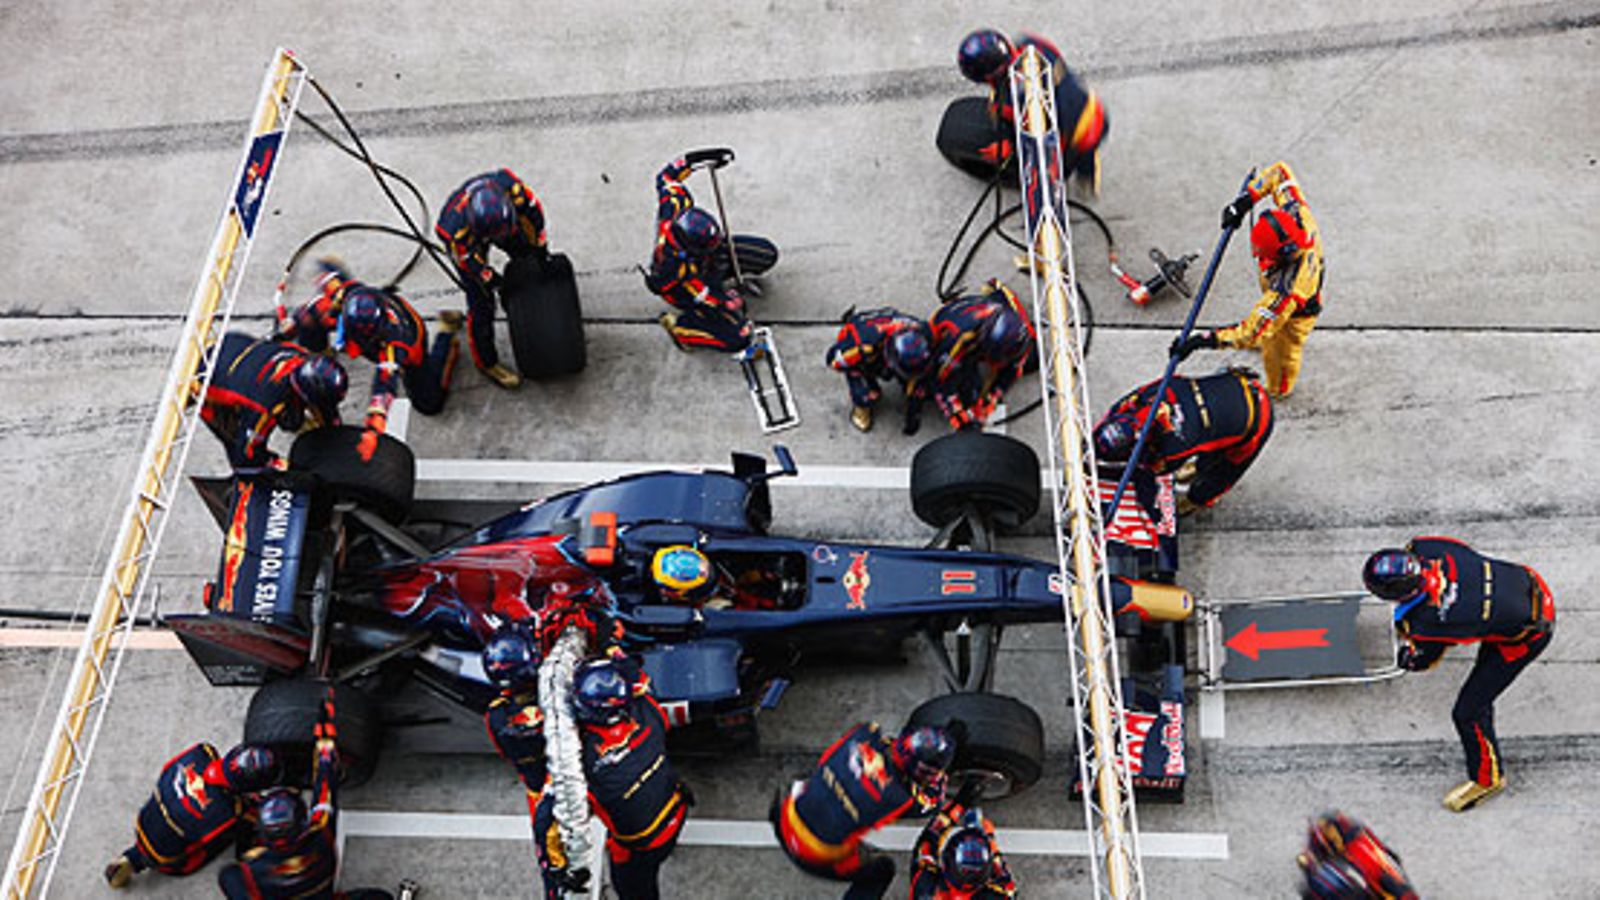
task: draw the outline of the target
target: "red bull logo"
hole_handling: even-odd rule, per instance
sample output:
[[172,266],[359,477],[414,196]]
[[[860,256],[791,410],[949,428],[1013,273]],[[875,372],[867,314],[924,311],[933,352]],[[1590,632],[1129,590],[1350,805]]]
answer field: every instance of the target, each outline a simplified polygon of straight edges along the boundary
[[849,598],[846,609],[866,609],[865,596],[871,582],[868,566],[869,551],[859,551],[850,553],[851,564],[841,580]]

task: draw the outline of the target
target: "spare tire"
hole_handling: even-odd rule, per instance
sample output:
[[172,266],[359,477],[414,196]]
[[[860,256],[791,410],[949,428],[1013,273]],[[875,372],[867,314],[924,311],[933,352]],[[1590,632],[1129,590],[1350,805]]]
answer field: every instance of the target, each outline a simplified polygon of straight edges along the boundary
[[300,435],[291,448],[290,469],[313,473],[337,498],[353,500],[393,522],[402,521],[411,510],[415,486],[415,460],[412,451],[402,441],[385,434],[379,434],[370,456],[363,456],[361,445],[366,435],[365,429],[353,426],[337,426],[317,429]]
[[587,361],[584,327],[573,267],[565,254],[552,254],[543,260],[530,255],[513,259],[506,268],[501,294],[515,359],[521,375],[532,379],[573,375],[584,370]]
[[[1008,133],[996,126],[989,113],[987,98],[978,96],[957,98],[949,104],[941,120],[935,140],[936,147],[949,162],[969,174],[986,180],[994,178],[999,172],[995,164],[983,158],[978,151]],[[1014,171],[1014,167],[1008,162],[1006,169],[1007,173]]]
[[1029,445],[1005,435],[964,431],[937,438],[922,447],[914,456],[911,473],[911,500],[917,517],[938,529],[957,519],[968,505],[974,506],[1000,528],[1018,528],[1038,512],[1041,492],[1040,467],[1037,455]]
[[[296,678],[269,682],[257,690],[250,700],[244,727],[243,742],[272,746],[286,756],[290,765],[290,781],[305,785],[311,776],[313,741],[313,728],[319,720],[326,688],[325,682],[304,678]],[[335,726],[341,766],[343,785],[356,786],[369,780],[375,770],[382,748],[382,721],[372,700],[363,692],[347,685],[335,685]]]
[[984,799],[998,799],[1020,793],[1038,782],[1043,773],[1044,729],[1040,716],[1024,702],[1009,696],[991,693],[954,693],[933,698],[917,707],[908,719],[908,726],[932,725],[952,730],[959,741],[951,774],[953,783],[969,777],[982,779]]

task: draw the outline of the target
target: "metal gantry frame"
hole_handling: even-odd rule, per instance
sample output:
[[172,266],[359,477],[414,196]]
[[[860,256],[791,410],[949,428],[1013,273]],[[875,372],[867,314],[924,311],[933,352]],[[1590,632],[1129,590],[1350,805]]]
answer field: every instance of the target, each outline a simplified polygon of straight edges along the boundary
[[1075,725],[1086,828],[1091,845],[1090,872],[1095,896],[1119,899],[1145,897],[1134,796],[1126,760],[1125,732],[1120,727],[1122,698],[1105,550],[1103,520],[1099,502],[1088,392],[1084,376],[1083,331],[1067,211],[1066,177],[1061,154],[1062,133],[1055,106],[1055,87],[1052,69],[1035,48],[1027,47],[1009,71],[1016,128],[1016,156],[1028,241],[1028,257],[1041,360],[1041,376],[1058,555],[1071,660]]
[[238,171],[191,304],[148,435],[142,459],[85,630],[0,887],[0,900],[29,900],[48,891],[134,623],[145,604],[150,575],[199,418],[199,411],[221,334],[227,327],[253,239],[257,213],[263,208],[273,172],[307,74],[291,52],[279,48],[265,76]]

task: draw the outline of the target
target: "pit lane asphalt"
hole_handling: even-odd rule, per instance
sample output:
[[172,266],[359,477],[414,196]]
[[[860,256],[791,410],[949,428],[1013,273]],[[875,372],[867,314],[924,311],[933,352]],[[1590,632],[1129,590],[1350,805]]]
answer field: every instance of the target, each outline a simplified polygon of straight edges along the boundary
[[[328,14],[309,2],[280,5],[273,31],[249,13],[186,3],[132,10],[101,3],[9,9],[0,37],[0,191],[9,228],[0,263],[9,278],[0,325],[0,476],[15,510],[0,546],[0,599],[66,609],[99,574],[103,525],[119,506],[196,270],[238,155],[221,122],[242,120],[272,45],[290,43],[373,136],[375,154],[418,180],[434,202],[471,172],[508,163],[543,196],[556,245],[574,256],[591,325],[591,367],[579,381],[502,394],[464,370],[446,413],[410,429],[423,458],[708,461],[764,446],[732,364],[669,349],[630,266],[647,252],[653,171],[686,146],[728,142],[740,152],[724,183],[735,228],[768,232],[786,252],[756,315],[775,324],[807,424],[784,437],[802,464],[905,466],[916,444],[886,427],[861,438],[844,423],[843,385],[817,365],[843,307],[890,303],[926,313],[938,258],[978,188],[943,165],[928,143],[946,97],[968,92],[946,63],[961,33],[986,21],[1048,33],[1092,74],[1113,113],[1103,202],[1130,261],[1150,247],[1209,251],[1217,210],[1244,170],[1286,154],[1301,176],[1330,248],[1329,308],[1309,346],[1305,378],[1257,466],[1221,507],[1196,519],[1185,544],[1184,582],[1208,599],[1352,588],[1364,553],[1415,533],[1444,532],[1541,569],[1559,597],[1558,640],[1498,706],[1512,788],[1483,809],[1457,818],[1436,805],[1460,773],[1448,712],[1468,659],[1389,685],[1230,695],[1225,741],[1195,746],[1195,775],[1184,807],[1139,807],[1146,830],[1228,833],[1229,861],[1147,860],[1151,897],[1287,896],[1304,817],[1333,804],[1366,818],[1400,850],[1425,896],[1590,896],[1600,883],[1588,846],[1588,774],[1600,758],[1595,583],[1595,428],[1578,405],[1595,390],[1599,315],[1588,300],[1598,195],[1594,5],[1428,3],[1389,10],[1278,3],[1269,19],[1249,3],[1084,9],[1028,3],[999,19],[980,5],[808,3],[709,3],[683,13],[611,2],[491,8],[517,35],[489,46],[447,12],[375,5]],[[57,896],[97,896],[99,866],[128,840],[132,816],[160,763],[193,739],[232,740],[246,694],[210,689],[181,654],[144,651],[129,657],[57,880]],[[911,647],[905,666],[809,673],[767,722],[761,757],[713,766],[685,763],[707,817],[761,819],[769,791],[859,716],[894,723],[937,684]],[[388,218],[364,173],[301,130],[293,134],[240,305],[259,314],[287,251],[312,229],[343,218]],[[534,875],[525,844],[351,840],[345,883],[389,883],[409,874],[439,897],[521,894]],[[1078,267],[1101,320],[1089,372],[1097,405],[1156,373],[1182,307],[1170,298],[1142,311],[1120,301],[1101,265],[1098,238],[1080,230]],[[348,795],[350,808],[518,813],[522,801],[508,770],[490,758],[390,759],[374,784]],[[777,528],[818,538],[923,541],[903,495],[809,489],[778,492]],[[669,896],[829,896],[772,851],[682,848],[664,871]],[[1048,714],[1055,774],[1065,765],[1063,638],[1045,627],[1009,632],[999,682]],[[35,763],[22,749],[53,655],[38,650],[0,650],[0,758],[27,789]],[[186,493],[158,568],[167,610],[191,608],[216,559],[216,533]],[[1053,782],[990,811],[1004,826],[1081,828],[1083,817]],[[1202,322],[1225,323],[1247,307],[1254,281],[1242,245],[1233,248]],[[1083,861],[1017,859],[1029,896],[1083,896]],[[402,250],[354,241],[336,248],[361,271],[392,269]],[[144,896],[212,896],[210,876],[141,884]],[[455,304],[427,269],[407,284],[428,312]],[[1004,549],[1048,557],[1042,523]],[[218,471],[222,454],[202,435],[190,471]],[[476,496],[531,496],[538,486],[480,485]],[[1005,271],[1003,254],[987,252],[970,281]],[[8,846],[22,797],[13,793],[0,830]],[[637,427],[671,409],[689,426]],[[1011,432],[1039,445],[1037,415]],[[1201,374],[1230,356],[1215,355],[1184,367]]]

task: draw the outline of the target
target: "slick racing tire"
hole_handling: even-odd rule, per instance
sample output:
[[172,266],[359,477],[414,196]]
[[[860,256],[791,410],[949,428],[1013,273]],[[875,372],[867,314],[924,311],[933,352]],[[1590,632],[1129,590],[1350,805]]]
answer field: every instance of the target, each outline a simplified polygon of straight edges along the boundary
[[956,756],[950,773],[951,789],[955,790],[968,778],[978,778],[982,785],[981,797],[987,801],[1019,794],[1039,781],[1043,773],[1044,731],[1041,717],[1028,704],[1009,696],[991,693],[953,693],[931,699],[918,706],[908,719],[907,726],[933,725],[953,730],[958,739]]
[[415,485],[415,458],[409,447],[399,440],[385,434],[378,434],[376,446],[369,458],[363,458],[360,446],[366,434],[364,429],[354,426],[336,426],[317,429],[300,435],[291,448],[290,467],[316,476],[324,487],[337,497],[356,501],[391,522],[402,522],[411,509]]
[[[935,140],[936,147],[951,164],[973,176],[987,180],[997,176],[997,167],[979,154],[979,149],[992,143],[1001,134],[989,116],[987,99],[979,96],[958,98],[950,103],[941,120]],[[1007,172],[1014,171],[1014,167],[1008,164]]]
[[[313,763],[313,728],[319,719],[325,692],[325,683],[311,679],[296,678],[269,682],[258,689],[250,701],[244,727],[243,742],[271,746],[286,756],[291,783],[308,784]],[[382,722],[372,701],[363,691],[346,685],[336,685],[335,690],[335,725],[343,785],[352,787],[365,783],[375,771],[382,745]]]
[[1039,460],[1031,447],[1015,439],[999,434],[964,431],[937,438],[922,447],[913,458],[911,477],[911,500],[917,518],[938,529],[958,519],[969,506],[988,517],[995,526],[1015,530],[1038,513],[1041,492]]
[[529,256],[517,257],[507,265],[501,295],[517,367],[524,377],[536,379],[574,375],[582,371],[587,363],[584,327],[571,259],[563,254],[553,254],[544,260]]

